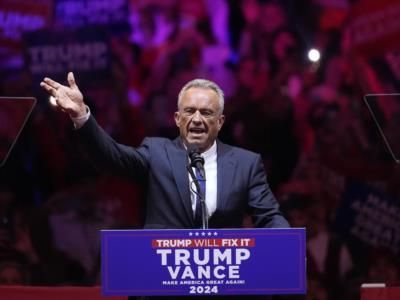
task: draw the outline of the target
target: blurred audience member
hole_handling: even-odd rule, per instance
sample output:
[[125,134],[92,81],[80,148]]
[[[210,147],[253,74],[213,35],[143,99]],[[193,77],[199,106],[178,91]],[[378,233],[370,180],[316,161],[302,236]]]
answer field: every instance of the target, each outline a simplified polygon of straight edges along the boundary
[[9,260],[5,260],[7,261],[0,261],[0,285],[27,285],[31,282],[29,282],[28,273],[27,269],[20,263],[17,261]]

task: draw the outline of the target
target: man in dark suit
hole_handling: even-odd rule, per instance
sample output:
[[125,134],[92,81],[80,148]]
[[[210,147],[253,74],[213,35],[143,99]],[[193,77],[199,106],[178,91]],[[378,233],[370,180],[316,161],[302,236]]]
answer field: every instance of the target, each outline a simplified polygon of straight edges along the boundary
[[222,90],[213,82],[202,79],[196,79],[189,82],[183,87],[178,97],[178,111],[173,115],[181,136],[173,140],[158,138],[146,138],[138,148],[128,147],[117,143],[99,127],[83,100],[83,96],[76,84],[73,74],[68,73],[68,87],[46,77],[40,84],[54,98],[59,108],[69,114],[75,125],[78,138],[95,162],[115,171],[132,177],[146,184],[147,190],[145,228],[195,228],[199,226],[195,221],[197,196],[192,187],[192,181],[186,167],[188,163],[187,147],[192,144],[196,144],[205,161],[204,166],[206,175],[205,198],[210,228],[241,228],[245,214],[250,214],[255,227],[289,227],[288,223],[279,210],[279,206],[267,183],[266,176],[260,155],[246,150],[224,144],[216,139],[225,119],[223,114],[224,98]]

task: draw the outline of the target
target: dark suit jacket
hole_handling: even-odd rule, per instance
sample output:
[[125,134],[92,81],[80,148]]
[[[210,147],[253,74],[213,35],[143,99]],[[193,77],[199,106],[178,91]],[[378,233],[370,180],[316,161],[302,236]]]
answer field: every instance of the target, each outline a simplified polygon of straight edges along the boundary
[[[79,140],[96,164],[129,176],[143,182],[147,187],[147,194],[145,228],[161,229],[166,228],[175,229],[194,228],[194,220],[191,205],[188,173],[186,167],[188,160],[186,151],[180,138],[173,140],[162,138],[146,138],[138,149],[122,145],[117,143],[98,126],[92,115],[84,126],[76,131]],[[278,204],[267,183],[266,176],[260,155],[240,148],[229,146],[217,140],[217,209],[208,222],[210,228],[241,228],[246,212],[251,214],[255,227],[289,227],[288,223],[280,213]]]

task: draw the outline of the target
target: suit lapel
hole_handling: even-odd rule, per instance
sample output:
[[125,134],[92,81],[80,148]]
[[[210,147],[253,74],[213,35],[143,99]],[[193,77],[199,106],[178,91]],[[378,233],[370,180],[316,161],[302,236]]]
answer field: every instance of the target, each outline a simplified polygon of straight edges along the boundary
[[229,190],[232,185],[233,178],[235,170],[236,163],[233,157],[233,152],[231,147],[217,140],[217,210],[223,208],[227,203],[230,194]]
[[189,220],[193,223],[193,213],[191,205],[191,197],[189,187],[189,182],[188,173],[186,167],[188,162],[187,159],[187,155],[185,150],[179,137],[173,141],[173,146],[167,147],[167,151],[175,181],[185,212]]

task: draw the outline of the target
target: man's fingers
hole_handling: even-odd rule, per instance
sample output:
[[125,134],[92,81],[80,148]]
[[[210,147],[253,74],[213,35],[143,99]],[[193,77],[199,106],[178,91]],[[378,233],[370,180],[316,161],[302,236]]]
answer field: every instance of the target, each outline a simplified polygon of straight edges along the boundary
[[67,78],[69,85],[72,89],[78,89],[78,87],[77,87],[73,73],[74,72],[69,72],[67,76]]
[[43,82],[44,82],[53,88],[57,90],[58,89],[63,86],[59,83],[47,77],[46,76],[43,80]]
[[51,79],[46,77],[46,78],[42,79],[44,80],[40,83],[40,86],[46,90],[49,94],[55,97],[56,97],[57,89],[58,89],[63,86],[57,82],[56,82]]
[[44,81],[40,83],[40,86],[46,90],[49,94],[55,97],[56,95],[56,91],[53,87],[49,85],[45,82]]

